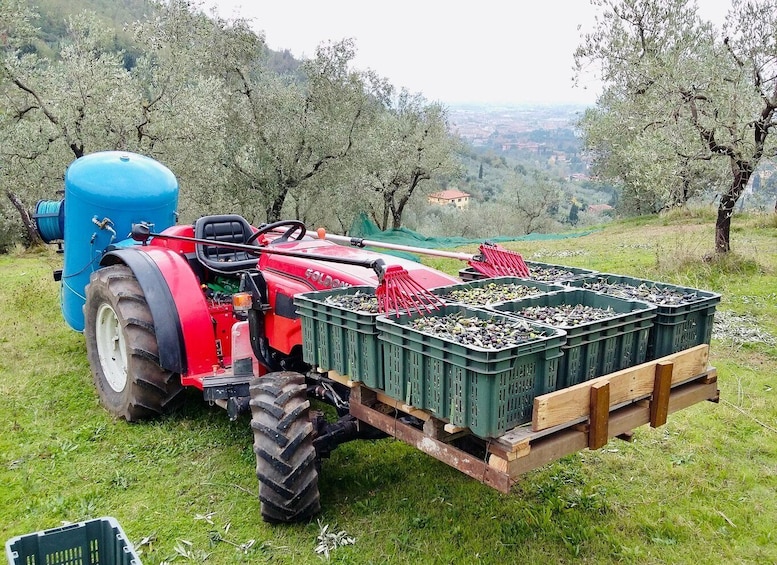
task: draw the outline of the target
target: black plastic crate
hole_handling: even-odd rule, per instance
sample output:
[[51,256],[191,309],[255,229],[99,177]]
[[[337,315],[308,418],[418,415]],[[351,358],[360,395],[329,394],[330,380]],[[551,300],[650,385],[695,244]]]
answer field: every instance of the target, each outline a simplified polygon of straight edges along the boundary
[[[633,296],[633,292],[620,293],[617,288],[609,288],[605,285],[626,285],[639,291],[639,299],[657,306],[657,314],[649,340],[648,360],[653,360],[699,345],[710,344],[716,308],[721,299],[720,294],[703,290],[644,279],[605,273],[575,281],[571,285],[618,297]],[[658,303],[655,299],[651,299],[651,292],[673,291],[684,297],[676,303]]]
[[327,302],[327,298],[360,293],[368,297],[374,297],[376,288],[367,286],[354,286],[352,287],[298,294],[293,298],[302,322],[303,357],[306,362],[346,375],[352,380],[362,382],[369,387],[382,389],[384,385],[382,349],[376,324],[377,313],[353,310]]
[[566,343],[562,348],[563,355],[559,369],[558,388],[565,388],[609,373],[645,362],[648,352],[649,337],[656,314],[656,307],[642,301],[629,301],[583,289],[570,289],[565,292],[536,296],[489,307],[495,311],[520,316],[522,311],[531,307],[556,307],[564,305],[580,305],[588,307],[612,310],[612,315],[606,318],[571,326],[558,326],[567,333]]
[[430,411],[455,425],[469,428],[476,435],[483,437],[497,437],[513,427],[531,421],[534,397],[555,390],[561,347],[565,340],[565,332],[549,326],[528,322],[538,337],[533,340],[500,349],[492,349],[469,346],[409,327],[408,322],[420,316],[444,316],[454,314],[509,323],[510,317],[500,313],[450,304],[441,307],[433,313],[418,313],[383,316],[377,318],[380,339],[383,343],[385,386],[386,394],[405,403]]
[[104,517],[13,538],[6,543],[6,552],[9,565],[141,565],[141,562],[117,521],[111,517]]
[[[528,279],[547,283],[568,285],[573,281],[598,274],[598,271],[575,267],[529,261],[524,261],[530,272]],[[459,270],[458,275],[461,280],[466,282],[488,278],[472,267],[468,267]]]
[[[486,302],[463,300],[455,295],[459,292],[474,288],[480,289],[493,287],[497,290],[501,287],[510,288],[511,286],[522,287],[533,295],[563,291],[568,288],[562,285],[514,277],[496,277],[494,278],[474,279],[467,282],[440,287],[431,290],[431,292],[442,299],[445,303],[460,304],[476,307],[486,306]],[[509,300],[501,300],[487,303],[491,305],[499,304]],[[528,297],[528,295],[517,297],[512,300]]]

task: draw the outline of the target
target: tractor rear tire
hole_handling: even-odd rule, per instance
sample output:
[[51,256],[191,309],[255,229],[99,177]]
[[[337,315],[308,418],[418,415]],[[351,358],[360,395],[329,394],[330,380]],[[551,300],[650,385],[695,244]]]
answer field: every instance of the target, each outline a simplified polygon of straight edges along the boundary
[[309,419],[310,404],[306,394],[305,376],[294,372],[278,372],[265,375],[253,380],[250,387],[252,418],[251,423],[254,439],[254,450],[256,457],[256,473],[259,480],[259,495],[262,517],[266,522],[275,523],[299,522],[308,520],[320,512],[320,495],[318,487],[318,470],[316,453],[313,444],[314,429]]
[[132,422],[156,417],[174,405],[183,392],[179,375],[160,367],[158,346],[151,312],[140,284],[130,269],[124,265],[115,265],[99,269],[91,275],[90,282],[86,289],[85,316],[85,336],[88,359],[101,403],[114,416]]

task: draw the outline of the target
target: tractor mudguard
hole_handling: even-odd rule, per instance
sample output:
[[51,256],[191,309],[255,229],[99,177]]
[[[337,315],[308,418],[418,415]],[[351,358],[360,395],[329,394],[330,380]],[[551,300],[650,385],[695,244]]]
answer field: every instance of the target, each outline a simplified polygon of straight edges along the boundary
[[123,263],[132,270],[144,293],[153,318],[161,366],[166,369],[180,374],[184,385],[197,385],[198,381],[189,383],[187,377],[210,372],[219,361],[213,336],[212,321],[198,281],[185,258],[172,250],[151,246],[136,246],[108,252],[101,260],[101,266]]

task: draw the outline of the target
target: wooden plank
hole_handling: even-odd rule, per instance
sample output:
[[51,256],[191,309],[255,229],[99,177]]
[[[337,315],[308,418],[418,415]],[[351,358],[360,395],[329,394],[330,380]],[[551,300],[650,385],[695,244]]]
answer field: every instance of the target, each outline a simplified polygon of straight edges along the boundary
[[525,456],[530,452],[532,437],[530,436],[525,436],[521,441],[517,441],[509,444],[500,441],[500,437],[488,443],[488,452],[499,458],[509,461],[511,461],[519,457]]
[[[541,437],[531,443],[531,449],[527,455],[508,462],[509,475],[514,479],[531,470],[587,447],[589,440],[587,431],[573,426]],[[608,435],[613,438],[650,422],[650,403],[646,400],[642,400],[611,411],[609,417]],[[703,378],[672,389],[669,400],[668,410],[670,414],[705,400],[715,401],[719,395],[716,383],[705,383]]]
[[352,388],[360,384],[356,381],[352,381],[347,375],[343,375],[334,370],[324,371],[319,368],[319,371],[323,373],[325,372],[327,373],[327,377],[347,387]]
[[425,421],[423,428],[423,432],[427,435],[433,439],[437,440],[441,440],[446,434],[445,429],[444,431],[445,422],[437,418],[433,417]]
[[658,363],[656,367],[653,394],[650,403],[650,426],[654,428],[662,426],[666,423],[668,414],[668,405],[671,388],[671,384],[673,368],[673,363]]
[[506,460],[492,453],[489,457],[488,463],[490,467],[494,468],[503,473],[507,473],[509,469],[509,462]]
[[509,493],[512,483],[507,473],[489,465],[486,461],[450,445],[434,439],[426,435],[422,431],[398,421],[394,416],[383,413],[356,402],[351,402],[350,407],[351,414],[360,420],[389,434],[399,440],[404,442],[466,474],[471,477],[490,486],[503,493]]
[[609,436],[608,432],[610,409],[610,382],[600,382],[590,387],[590,424],[588,432],[588,447],[593,450],[598,449],[607,444]]
[[350,393],[350,402],[371,406],[377,402],[377,394],[374,390],[361,386],[355,386]]
[[426,421],[432,417],[431,413],[415,408],[393,398],[388,396],[384,393],[379,391],[375,391],[377,396],[378,401],[391,407],[418,418],[421,420]]
[[589,413],[590,388],[600,382],[610,382],[610,407],[641,398],[647,398],[652,394],[655,383],[656,366],[660,363],[672,363],[674,367],[672,375],[672,386],[704,373],[708,370],[709,356],[709,345],[700,345],[663,358],[604,376],[535,398],[533,411],[532,430],[538,431],[560,425],[581,418],[587,418]]

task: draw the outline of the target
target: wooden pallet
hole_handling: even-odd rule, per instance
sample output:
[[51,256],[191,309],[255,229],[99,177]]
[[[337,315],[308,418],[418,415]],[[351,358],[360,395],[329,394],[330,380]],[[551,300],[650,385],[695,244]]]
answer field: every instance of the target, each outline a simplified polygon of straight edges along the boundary
[[[400,440],[506,494],[523,473],[580,450],[601,448],[613,437],[628,439],[633,429],[646,424],[657,427],[666,423],[669,414],[706,400],[716,402],[719,398],[716,369],[709,367],[709,346],[701,345],[681,352],[538,397],[534,401],[532,423],[516,428],[497,438],[474,438],[477,450],[458,447],[453,443],[470,433],[466,429],[456,428],[426,411],[419,410],[338,375],[329,375],[351,387],[350,412],[358,419]],[[413,416],[423,423],[422,429],[401,420],[405,414]]]

